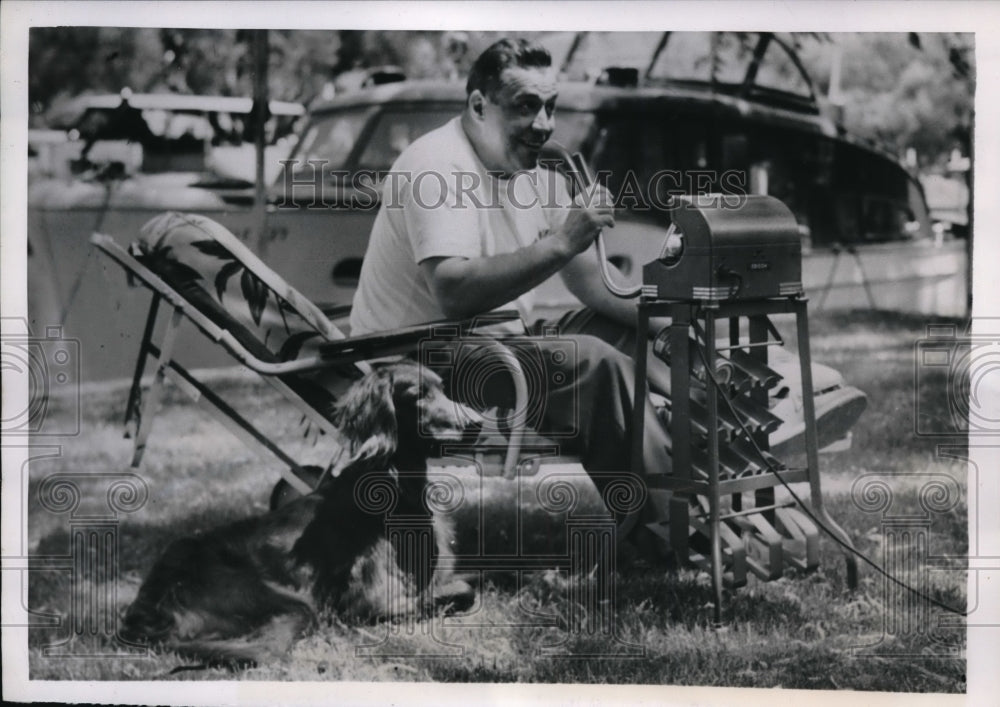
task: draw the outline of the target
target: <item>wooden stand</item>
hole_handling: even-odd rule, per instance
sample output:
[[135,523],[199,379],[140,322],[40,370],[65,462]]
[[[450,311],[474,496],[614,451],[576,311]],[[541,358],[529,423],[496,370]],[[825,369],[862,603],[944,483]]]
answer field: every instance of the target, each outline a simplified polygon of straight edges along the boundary
[[[668,476],[650,479],[652,485],[670,490],[670,542],[679,559],[709,571],[713,579],[715,623],[721,624],[722,588],[745,585],[748,570],[765,581],[781,577],[786,564],[808,571],[818,566],[818,526],[790,500],[778,503],[775,499],[775,486],[808,481],[810,509],[814,517],[848,546],[853,547],[850,539],[824,509],[820,481],[806,301],[803,297],[742,301],[672,301],[641,299],[638,306],[635,395],[632,448],[633,472],[642,475],[651,473],[641,468],[647,374],[647,346],[650,317],[671,316],[670,334],[672,470]],[[767,367],[769,346],[781,343],[769,336],[774,330],[767,316],[794,312],[801,369],[807,467],[790,469],[768,453],[768,433],[775,422],[767,412],[768,390],[779,378]],[[719,320],[729,321],[729,346],[724,349],[737,374],[725,384],[705,374],[703,384],[692,381],[689,341],[693,331],[705,356],[701,364],[711,371],[720,352],[716,343],[716,325]],[[856,586],[857,572],[854,557],[845,552],[849,586]],[[748,320],[747,338],[741,340],[741,319]]]

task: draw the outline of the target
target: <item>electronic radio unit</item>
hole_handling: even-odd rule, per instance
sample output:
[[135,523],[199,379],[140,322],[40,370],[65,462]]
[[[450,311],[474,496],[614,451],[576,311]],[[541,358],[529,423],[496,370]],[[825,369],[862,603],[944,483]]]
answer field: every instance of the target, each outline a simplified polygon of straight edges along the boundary
[[648,299],[716,301],[761,299],[803,295],[801,271],[801,246],[799,229],[792,213],[780,200],[764,195],[710,195],[677,197],[672,218],[659,258],[644,265],[642,295]]

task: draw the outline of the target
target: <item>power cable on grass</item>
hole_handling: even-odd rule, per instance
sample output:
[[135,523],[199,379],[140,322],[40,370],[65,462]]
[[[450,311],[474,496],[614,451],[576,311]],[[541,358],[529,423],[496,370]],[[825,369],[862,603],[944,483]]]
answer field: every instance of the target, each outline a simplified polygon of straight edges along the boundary
[[968,616],[969,612],[956,609],[928,595],[893,575],[852,546],[841,539],[821,521],[783,478],[775,467],[768,461],[767,456],[758,444],[753,435],[749,430],[716,376],[713,367],[709,364],[704,346],[698,341],[697,349],[704,365],[704,369],[712,381],[714,387],[718,392],[748,439],[764,467],[776,477],[798,505],[814,523],[846,551],[859,558],[874,570],[902,588],[946,611],[964,617]]

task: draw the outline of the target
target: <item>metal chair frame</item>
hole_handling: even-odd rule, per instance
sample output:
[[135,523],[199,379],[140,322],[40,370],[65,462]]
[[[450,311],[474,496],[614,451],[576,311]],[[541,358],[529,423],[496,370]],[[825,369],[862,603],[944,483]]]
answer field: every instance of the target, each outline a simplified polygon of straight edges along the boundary
[[[517,319],[516,312],[493,313],[487,317],[458,322],[439,322],[402,329],[391,333],[344,338],[323,344],[318,355],[285,362],[265,361],[251,353],[228,331],[214,322],[110,236],[96,232],[91,238],[92,244],[124,268],[130,279],[137,279],[152,292],[152,300],[147,315],[128,398],[125,419],[126,433],[134,437],[134,449],[131,464],[133,468],[140,466],[161,399],[165,380],[169,380],[251,448],[277,457],[282,462],[281,475],[298,492],[308,493],[312,488],[302,467],[285,451],[174,358],[178,331],[186,318],[206,336],[223,347],[236,361],[257,373],[280,392],[304,415],[338,443],[343,438],[329,419],[290,388],[279,376],[316,370],[343,364],[355,364],[363,374],[371,369],[367,360],[412,352],[427,337],[458,337],[484,325]],[[504,457],[502,473],[507,478],[537,470],[536,464],[519,460],[525,433],[524,426],[514,419]],[[513,379],[517,409],[526,409],[528,394],[525,377],[515,357],[510,354],[502,358]],[[154,337],[162,303],[170,309],[166,326],[160,337]],[[155,361],[152,382],[143,396],[142,383],[150,357]]]

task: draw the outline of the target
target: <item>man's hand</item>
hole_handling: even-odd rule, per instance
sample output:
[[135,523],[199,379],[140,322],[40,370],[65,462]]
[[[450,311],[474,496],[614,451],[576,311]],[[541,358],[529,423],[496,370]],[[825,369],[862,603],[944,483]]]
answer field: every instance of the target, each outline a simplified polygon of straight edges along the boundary
[[586,250],[596,238],[602,229],[614,227],[614,210],[610,192],[597,183],[583,193],[576,195],[563,226],[551,236],[563,240],[569,254],[576,255]]
[[565,222],[554,232],[516,251],[478,258],[430,258],[421,262],[421,268],[446,317],[466,318],[509,303],[560,270],[589,248],[602,228],[615,226],[611,196],[603,187],[597,185],[576,197]]

